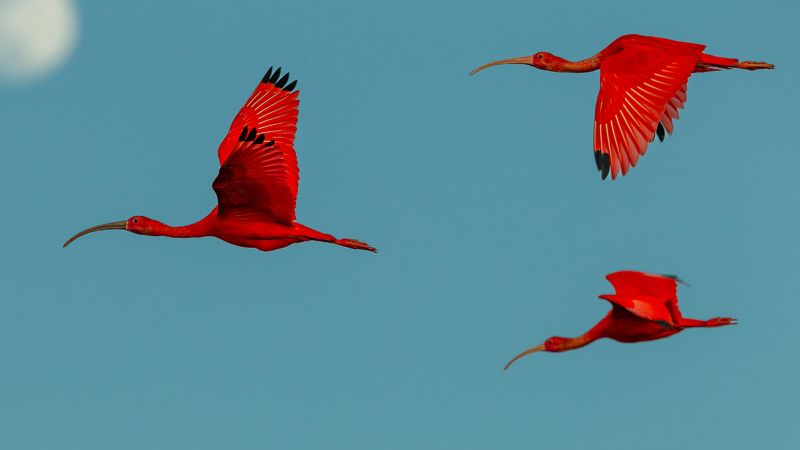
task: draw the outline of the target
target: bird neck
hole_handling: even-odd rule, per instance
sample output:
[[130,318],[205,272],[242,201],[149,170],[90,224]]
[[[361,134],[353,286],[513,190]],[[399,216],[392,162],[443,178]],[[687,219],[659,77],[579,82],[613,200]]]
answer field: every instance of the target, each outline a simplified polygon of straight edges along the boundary
[[548,68],[552,71],[559,72],[581,73],[590,72],[599,69],[600,65],[600,59],[599,54],[586,59],[578,61],[570,61],[560,57],[555,56],[554,62],[550,63]]
[[587,345],[598,339],[605,337],[605,331],[607,327],[607,318],[602,320],[597,324],[585,333],[577,337],[567,339],[563,345],[564,350],[573,350]]
[[195,223],[182,226],[171,226],[160,222],[154,221],[148,228],[144,234],[155,236],[162,236],[176,238],[189,238],[209,236],[212,229],[212,223],[211,214]]
[[599,338],[599,336],[593,335],[590,331],[579,336],[573,338],[569,338],[564,342],[562,351],[572,350],[583,347],[591,343],[595,340]]
[[163,236],[175,238],[189,238],[205,236],[206,235],[200,227],[195,224],[197,223],[183,226],[174,226],[165,225],[156,230],[158,236]]

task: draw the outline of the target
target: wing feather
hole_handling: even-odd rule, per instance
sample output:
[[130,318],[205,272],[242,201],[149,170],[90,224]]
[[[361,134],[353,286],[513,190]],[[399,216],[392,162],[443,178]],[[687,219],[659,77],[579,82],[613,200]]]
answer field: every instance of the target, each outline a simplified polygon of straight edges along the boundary
[[[646,153],[647,143],[654,140],[659,123],[670,135],[674,130],[674,120],[679,119],[678,110],[683,108],[686,98],[686,84],[700,57],[704,47],[700,45],[640,37],[636,42],[622,42],[617,50],[602,58],[600,65],[601,77],[595,116],[595,129],[594,150],[610,156],[609,166],[612,179],[619,173],[624,174],[638,163],[638,155]],[[626,127],[620,126],[620,122],[625,123]],[[610,125],[611,133],[606,132]]]
[[291,225],[295,218],[295,198],[286,179],[290,162],[275,140],[266,141],[263,133],[255,137],[245,132],[241,136],[247,135],[231,152],[223,164],[212,186],[218,197],[218,215],[223,218],[234,218],[241,221],[258,221]]
[[678,311],[677,284],[677,278],[664,275],[657,275],[634,271],[621,271],[610,274],[606,277],[614,286],[616,293],[612,295],[600,295],[601,298],[626,309],[637,316],[650,320],[659,321],[664,321],[672,325],[676,324],[673,311]]
[[238,143],[239,132],[244,128],[256,129],[265,135],[268,140],[274,140],[278,147],[283,152],[287,162],[287,179],[294,196],[296,196],[299,182],[299,174],[294,146],[299,104],[299,91],[294,90],[296,86],[296,81],[286,84],[288,80],[288,72],[281,78],[281,67],[274,71],[271,67],[232,121],[229,131],[219,147],[218,154],[221,167]]
[[299,178],[297,159],[293,144],[295,136],[299,102],[299,91],[294,91],[296,81],[287,84],[289,77],[288,73],[280,77],[281,69],[270,68],[266,74],[235,117],[228,132],[219,147],[220,171],[212,186],[218,197],[219,205],[217,214],[221,217],[234,217],[239,220],[256,220],[291,225],[295,219],[295,209]]

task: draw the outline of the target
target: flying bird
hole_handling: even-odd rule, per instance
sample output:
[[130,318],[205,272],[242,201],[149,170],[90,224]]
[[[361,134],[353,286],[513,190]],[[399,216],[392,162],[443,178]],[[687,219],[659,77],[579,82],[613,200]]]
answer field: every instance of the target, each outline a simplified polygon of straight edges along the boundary
[[600,70],[600,87],[596,104],[593,137],[595,162],[603,180],[610,174],[614,180],[619,172],[625,175],[630,168],[636,166],[640,156],[645,154],[648,144],[657,136],[662,143],[666,133],[672,134],[674,127],[673,121],[679,118],[678,110],[683,108],[687,98],[687,82],[692,73],[736,68],[750,70],[773,69],[774,65],[763,62],[745,61],[706,54],[704,45],[677,41],[663,38],[630,34],[618,38],[600,52],[586,59],[573,62],[546,52],[538,52],[532,55],[495,61],[474,69],[470,75],[489,67],[506,64],[523,64],[547,71],[580,73]]
[[64,243],[63,248],[84,234],[104,230],[126,230],[141,235],[183,238],[213,236],[234,245],[268,251],[279,249],[298,242],[320,241],[355,249],[376,252],[374,247],[354,239],[340,239],[295,222],[295,212],[299,173],[294,145],[299,102],[296,81],[289,82],[289,72],[281,77],[281,67],[274,71],[270,68],[234,119],[218,150],[220,170],[212,185],[219,203],[207,216],[190,225],[174,227],[143,216],[134,216],[129,219],[95,226],[79,232]]
[[719,317],[706,320],[691,319],[683,317],[679,308],[677,294],[677,283],[682,282],[676,275],[656,275],[635,271],[619,271],[606,276],[615,289],[616,295],[600,295],[599,298],[610,301],[612,308],[604,318],[588,331],[580,336],[572,338],[554,336],[549,338],[542,344],[523,351],[508,362],[505,369],[522,357],[538,351],[561,352],[580,348],[602,338],[609,338],[620,342],[629,343],[654,340],[667,337],[692,327],[714,327],[737,324],[736,319],[725,317]]

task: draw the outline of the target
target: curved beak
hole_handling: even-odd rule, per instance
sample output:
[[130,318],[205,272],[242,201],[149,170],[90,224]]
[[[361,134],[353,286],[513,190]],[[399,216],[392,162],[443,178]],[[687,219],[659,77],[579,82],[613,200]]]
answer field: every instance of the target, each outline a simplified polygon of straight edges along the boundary
[[545,348],[544,344],[541,344],[526,350],[522,352],[509,361],[503,369],[506,370],[516,361],[521,358],[529,354],[544,350]]
[[482,70],[486,68],[498,65],[511,64],[520,64],[531,65],[533,61],[533,56],[525,56],[523,57],[519,57],[500,60],[488,63],[474,69],[468,75],[473,75]]
[[126,230],[127,220],[112,222],[110,223],[98,225],[84,230],[76,234],[65,242],[62,247],[65,248],[71,243],[82,236],[93,232],[107,230]]

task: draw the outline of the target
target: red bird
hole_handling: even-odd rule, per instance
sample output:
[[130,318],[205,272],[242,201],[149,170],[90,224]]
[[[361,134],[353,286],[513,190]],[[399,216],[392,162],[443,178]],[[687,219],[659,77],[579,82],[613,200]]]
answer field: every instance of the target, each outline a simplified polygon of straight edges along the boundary
[[673,134],[673,120],[680,118],[678,111],[684,107],[688,78],[695,72],[707,72],[734,68],[750,70],[773,69],[773,64],[720,57],[703,53],[704,45],[641,35],[626,35],[617,39],[604,49],[590,58],[573,62],[546,52],[538,52],[531,56],[506,59],[492,62],[474,69],[470,75],[488,67],[504,64],[523,64],[550,71],[579,73],[600,70],[600,88],[595,109],[594,138],[595,162],[603,180],[610,172],[613,180],[620,171],[624,175],[637,164],[640,155],[645,155],[648,143],[653,141],[656,134],[662,142],[666,133]]
[[218,205],[206,217],[191,225],[173,227],[143,216],[134,216],[126,220],[95,226],[80,232],[64,243],[64,247],[85,234],[103,230],[126,230],[137,234],[181,238],[213,236],[234,245],[268,251],[279,249],[294,243],[309,241],[327,242],[354,249],[377,251],[368,244],[352,239],[338,239],[331,235],[317,231],[295,221],[295,210],[299,176],[296,154],[293,146],[298,113],[299,91],[295,91],[296,81],[289,82],[289,72],[280,77],[280,68],[273,72],[270,68],[245,104],[237,114],[218,150],[220,170],[212,185],[218,199]]
[[679,309],[676,289],[679,278],[669,275],[656,275],[633,271],[621,271],[610,274],[606,277],[615,288],[616,294],[598,296],[611,303],[612,309],[599,323],[579,337],[569,338],[554,336],[547,339],[544,343],[524,351],[512,359],[505,367],[506,369],[523,356],[539,351],[560,352],[577,349],[602,338],[609,338],[620,342],[629,343],[653,340],[668,337],[690,327],[714,327],[736,324],[736,319],[724,317],[702,320],[684,318]]

